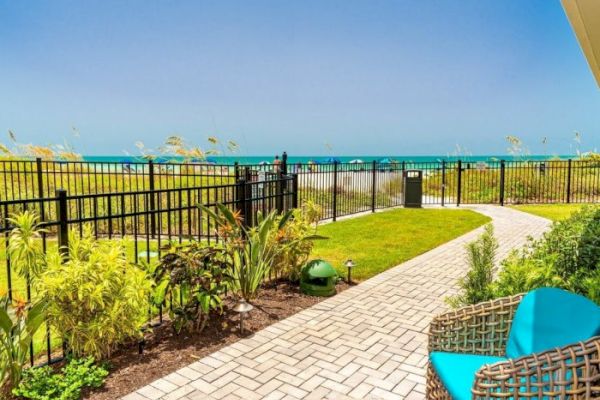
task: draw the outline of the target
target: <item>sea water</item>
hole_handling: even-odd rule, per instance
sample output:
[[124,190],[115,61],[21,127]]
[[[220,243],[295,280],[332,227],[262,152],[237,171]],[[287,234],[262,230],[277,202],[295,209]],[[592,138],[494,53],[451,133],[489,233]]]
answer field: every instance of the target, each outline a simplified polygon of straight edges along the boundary
[[[576,156],[562,155],[530,155],[524,156],[502,155],[485,155],[453,156],[432,155],[430,156],[396,156],[382,155],[376,156],[370,155],[334,156],[336,155],[324,156],[302,156],[288,155],[288,164],[305,163],[314,162],[318,163],[337,162],[350,162],[354,160],[360,160],[364,162],[381,161],[383,160],[412,163],[420,163],[463,160],[465,162],[492,162],[502,160],[510,161],[517,160],[542,161],[552,159],[564,159],[573,158]],[[258,156],[228,155],[226,156],[210,156],[207,160],[216,164],[229,165],[233,165],[236,161],[240,164],[247,164],[272,163],[276,157],[267,155]],[[142,162],[145,160],[140,156],[84,156],[84,161],[99,162],[116,162],[125,163]],[[173,162],[182,161],[183,157],[171,156],[158,156],[156,162]]]

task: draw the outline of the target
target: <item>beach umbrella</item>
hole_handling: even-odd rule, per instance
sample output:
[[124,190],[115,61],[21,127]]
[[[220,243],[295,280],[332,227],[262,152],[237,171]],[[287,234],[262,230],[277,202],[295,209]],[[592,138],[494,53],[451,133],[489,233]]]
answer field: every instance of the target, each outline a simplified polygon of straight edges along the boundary
[[392,163],[392,160],[389,158],[384,158],[379,161],[380,164],[388,164]]
[[206,163],[213,164],[217,164],[217,160],[213,158],[207,158],[206,161]]
[[326,163],[339,163],[341,162],[339,158],[331,157],[326,160]]
[[310,164],[320,164],[320,161],[312,159],[307,162]]
[[267,161],[260,161],[258,165],[262,166],[271,164]]
[[348,162],[351,164],[360,164],[364,163],[364,161],[360,159],[354,159]]

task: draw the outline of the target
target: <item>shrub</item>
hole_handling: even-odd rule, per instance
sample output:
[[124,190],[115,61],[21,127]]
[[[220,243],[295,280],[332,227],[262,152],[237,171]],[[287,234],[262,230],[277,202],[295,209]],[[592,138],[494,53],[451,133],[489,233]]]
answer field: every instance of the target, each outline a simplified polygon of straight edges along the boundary
[[276,276],[285,277],[294,283],[300,279],[300,271],[307,261],[314,246],[314,240],[324,238],[316,235],[318,221],[320,220],[321,214],[321,207],[310,201],[304,203],[302,207],[294,210],[288,222],[279,229],[273,229],[270,235],[270,245],[280,249],[275,256],[273,262],[273,268]]
[[493,298],[493,294],[490,288],[494,275],[495,261],[496,251],[498,247],[498,243],[494,236],[493,225],[487,224],[478,239],[466,245],[469,268],[466,276],[459,281],[460,293],[457,295],[446,300],[451,306],[456,307],[477,303]]
[[261,212],[257,212],[257,226],[249,228],[243,225],[240,213],[232,211],[222,204],[218,204],[216,212],[202,205],[198,206],[215,222],[217,229],[217,234],[230,258],[232,264],[231,273],[231,287],[237,296],[246,300],[250,300],[256,297],[260,287],[272,268],[275,258],[281,250],[276,246],[272,246],[269,238],[273,229],[281,230],[291,217],[292,213],[288,211],[279,218],[274,210],[265,216]]
[[90,358],[74,359],[70,360],[62,369],[59,373],[55,373],[51,367],[47,366],[30,368],[24,371],[23,379],[17,388],[13,389],[12,393],[17,396],[27,399],[38,400],[77,400],[80,398],[82,389],[87,387],[94,388],[101,387],[108,372],[104,367],[94,365],[94,358]]
[[196,241],[184,244],[171,244],[166,247],[167,252],[153,270],[150,271],[155,283],[153,302],[156,306],[162,305],[167,297],[175,298],[178,293],[182,300],[180,304],[172,304],[169,312],[174,321],[174,329],[179,334],[183,328],[189,331],[201,331],[204,327],[212,310],[221,309],[222,305],[221,296],[227,288],[227,272],[231,270],[231,259],[222,247],[201,244]]
[[568,219],[554,223],[553,228],[539,240],[530,242],[526,248],[512,253],[503,263],[503,268],[492,288],[497,296],[511,295],[545,286],[561,287],[571,291],[583,294],[600,303],[600,275],[598,271],[600,267],[600,207],[586,207],[575,213]]
[[29,305],[23,301],[18,301],[14,304],[6,297],[0,298],[0,395],[5,391],[19,384],[21,380],[24,367],[28,359],[29,351],[33,338],[35,334],[45,319],[45,305],[42,301]]
[[47,256],[47,269],[41,277],[39,284],[39,294],[48,301],[48,318],[53,327],[60,332],[76,356],[88,355],[100,358],[109,356],[116,345],[141,334],[140,330],[147,314],[150,285],[143,271],[127,262],[123,242],[114,240],[100,241],[94,240],[90,227],[86,226],[81,237],[75,232],[70,235],[69,258],[65,261],[56,250]]
[[306,205],[302,210],[290,210],[280,215],[275,211],[265,214],[257,212],[257,224],[253,227],[247,227],[243,225],[241,215],[237,212],[233,212],[223,205],[218,204],[216,212],[204,206],[200,206],[205,213],[214,221],[217,227],[217,234],[223,244],[225,250],[229,255],[232,263],[231,278],[231,287],[237,296],[246,300],[250,300],[256,297],[261,285],[275,267],[277,271],[295,275],[306,260],[313,246],[307,242],[322,238],[310,232],[311,226],[320,216],[320,208],[311,202]]
[[247,229],[243,228],[243,237],[229,244],[233,256],[232,287],[235,293],[240,297],[246,300],[252,300],[257,296],[260,286],[268,275],[272,267],[277,256],[281,252],[281,248],[270,245],[269,238],[270,232],[274,229],[281,230],[285,225],[291,216],[291,212],[286,213],[278,220],[276,212],[272,212],[264,216],[259,212],[257,215],[257,226],[252,228]]

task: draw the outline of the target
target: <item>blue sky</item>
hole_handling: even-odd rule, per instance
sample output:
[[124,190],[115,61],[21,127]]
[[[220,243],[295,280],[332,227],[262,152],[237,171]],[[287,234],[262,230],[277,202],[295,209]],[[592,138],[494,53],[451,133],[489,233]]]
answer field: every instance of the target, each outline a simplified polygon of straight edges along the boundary
[[[0,0],[0,130],[12,129],[20,141],[47,144],[69,139],[81,154],[122,154],[126,150],[135,153],[134,141],[141,140],[149,147],[157,146],[169,134],[179,134],[196,143],[204,145],[209,134],[239,142],[243,155],[266,155],[285,150],[294,155],[327,154],[327,142],[337,155],[397,155],[448,154],[458,144],[474,154],[506,153],[505,135],[520,136],[532,153],[543,153],[542,138],[548,137],[547,153],[567,154],[572,150],[574,131],[581,132],[583,150],[600,149],[600,93],[558,0],[336,1],[327,0],[279,1],[14,1]],[[72,125],[80,131],[80,138],[71,138]]]

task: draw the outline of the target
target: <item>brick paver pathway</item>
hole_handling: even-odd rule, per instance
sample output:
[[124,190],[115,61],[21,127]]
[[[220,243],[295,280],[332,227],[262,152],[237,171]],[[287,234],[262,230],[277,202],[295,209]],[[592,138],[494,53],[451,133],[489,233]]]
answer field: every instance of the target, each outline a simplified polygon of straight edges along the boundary
[[[193,400],[210,399],[419,399],[425,398],[425,369],[427,361],[427,329],[431,317],[445,310],[444,297],[455,293],[457,280],[466,270],[464,245],[481,233],[480,228],[374,277],[342,293],[260,331],[250,338],[243,339],[126,396],[124,400],[175,399]],[[476,210],[493,218],[496,235],[500,243],[499,258],[503,258],[511,249],[522,246],[528,236],[538,236],[550,225],[548,220],[510,209],[492,206],[475,206]]]

